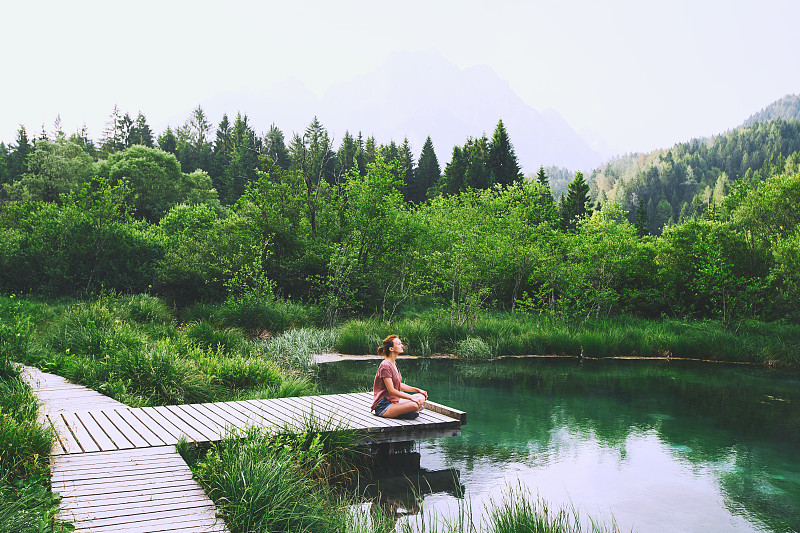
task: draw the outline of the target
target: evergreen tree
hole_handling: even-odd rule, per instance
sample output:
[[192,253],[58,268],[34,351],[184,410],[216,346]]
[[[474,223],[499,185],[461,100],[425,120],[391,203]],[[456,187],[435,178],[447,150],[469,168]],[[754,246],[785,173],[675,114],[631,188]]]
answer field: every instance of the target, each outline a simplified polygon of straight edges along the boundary
[[643,201],[640,201],[637,206],[635,213],[635,218],[634,225],[636,229],[639,236],[643,237],[649,233],[648,228],[648,215],[647,210]]
[[360,170],[358,167],[358,158],[361,150],[355,138],[346,130],[341,144],[337,152],[336,171],[336,182],[340,184],[344,181],[345,176],[353,169]]
[[291,158],[288,150],[285,144],[284,136],[281,130],[273,123],[264,139],[264,153],[270,156],[273,162],[283,169],[288,170],[291,163]]
[[414,167],[414,160],[412,150],[408,138],[405,138],[403,143],[400,148],[400,152],[399,156],[401,176],[403,183],[403,193],[405,201],[411,201],[409,194],[409,188],[417,187],[416,184],[416,170]]
[[461,192],[465,187],[465,180],[468,164],[468,157],[464,150],[458,146],[454,146],[451,160],[446,166],[438,187],[439,193],[448,196],[452,196]]
[[375,163],[378,151],[375,139],[373,136],[369,136],[366,140],[364,147],[364,166]]
[[477,189],[487,189],[492,185],[490,172],[487,163],[488,163],[489,141],[485,135],[476,140],[469,139],[464,148],[468,161],[464,181],[465,186]]
[[153,132],[147,123],[146,118],[140,110],[130,132],[129,141],[131,145],[142,145],[150,148],[154,148],[154,143]]
[[562,202],[560,209],[563,226],[569,229],[575,229],[579,219],[584,218],[591,215],[592,210],[590,206],[589,187],[584,178],[582,172],[577,172],[574,178],[568,186],[567,193]]
[[199,169],[209,171],[212,166],[212,147],[210,141],[211,124],[209,123],[201,106],[198,106],[191,114],[184,125],[177,131],[177,156],[181,164],[182,172],[189,173]]
[[490,184],[508,185],[522,178],[520,167],[512,145],[502,120],[499,120],[488,148],[487,168],[490,176],[489,180]]
[[215,140],[212,153],[212,167],[209,173],[212,180],[213,187],[218,191],[220,198],[227,198],[227,190],[224,176],[231,159],[232,147],[232,128],[226,113],[224,114],[217,128]]
[[4,142],[0,142],[0,200],[4,192],[3,185],[9,182],[8,162],[10,153]]
[[89,135],[87,127],[85,123],[80,130],[70,136],[69,140],[77,145],[82,147],[84,151],[94,158],[96,155],[96,150],[95,145]]
[[123,131],[124,126],[123,122],[124,116],[116,104],[106,124],[106,128],[104,129],[100,144],[102,155],[106,157],[123,149],[127,140],[127,133]]
[[555,202],[551,191],[548,177],[543,166],[540,167],[535,177],[537,183],[541,185],[546,194],[542,194],[538,201],[539,205],[546,207],[555,206]]
[[231,134],[231,154],[230,161],[223,175],[223,181],[226,192],[224,199],[225,203],[232,204],[244,193],[246,185],[255,179],[259,162],[260,148],[260,142],[250,126],[246,115],[237,114]]
[[28,171],[28,158],[32,149],[30,145],[25,127],[20,125],[17,135],[16,144],[12,148],[8,158],[8,182],[15,181],[21,178],[22,175]]
[[416,171],[415,178],[415,187],[409,188],[409,196],[411,200],[416,203],[423,203],[428,196],[428,191],[432,189],[438,182],[441,176],[441,169],[438,162],[430,136],[428,136],[423,146]]
[[177,154],[177,139],[175,135],[169,126],[168,126],[166,130],[162,135],[158,137],[158,148],[165,152],[175,155]]

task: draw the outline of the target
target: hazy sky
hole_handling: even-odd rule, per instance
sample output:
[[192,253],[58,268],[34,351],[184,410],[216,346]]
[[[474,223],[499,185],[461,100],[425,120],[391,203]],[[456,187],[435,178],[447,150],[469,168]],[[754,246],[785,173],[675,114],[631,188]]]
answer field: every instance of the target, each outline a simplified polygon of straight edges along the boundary
[[395,51],[435,49],[459,67],[488,64],[530,105],[539,111],[554,108],[580,133],[604,140],[614,153],[649,150],[728,130],[776,99],[800,91],[800,58],[797,33],[800,5],[797,0],[724,1],[686,0],[485,1],[454,0],[358,1],[205,1],[141,0],[136,2],[31,0],[24,2],[5,2],[0,17],[0,42],[3,51],[0,108],[0,140],[13,143],[19,124],[25,124],[30,136],[51,128],[58,113],[68,134],[85,122],[96,140],[115,104],[134,116],[141,110],[154,127],[224,90],[258,90],[289,78],[298,78],[319,95],[333,84],[374,69]]

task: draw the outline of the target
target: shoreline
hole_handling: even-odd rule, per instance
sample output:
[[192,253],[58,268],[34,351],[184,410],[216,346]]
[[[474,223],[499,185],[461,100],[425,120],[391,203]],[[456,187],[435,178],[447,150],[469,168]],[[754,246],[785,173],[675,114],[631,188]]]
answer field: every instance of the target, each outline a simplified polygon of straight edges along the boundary
[[[762,364],[754,362],[738,361],[729,361],[710,359],[674,357],[670,356],[621,356],[597,357],[583,356],[582,360],[645,360],[668,361],[692,361],[708,363],[757,366],[772,369],[791,370],[791,367],[784,367],[771,364]],[[383,358],[378,355],[356,355],[333,353],[322,353],[314,356],[315,362],[319,364],[345,361],[350,360],[379,360]],[[574,355],[542,355],[531,354],[527,355],[505,355],[487,359],[483,359],[479,361],[492,361],[509,358],[522,359],[538,359],[542,358],[553,359],[557,358],[564,359],[579,359]],[[462,359],[452,354],[434,354],[430,356],[400,355],[398,359],[414,360],[419,359],[448,359],[474,362],[478,360]]]

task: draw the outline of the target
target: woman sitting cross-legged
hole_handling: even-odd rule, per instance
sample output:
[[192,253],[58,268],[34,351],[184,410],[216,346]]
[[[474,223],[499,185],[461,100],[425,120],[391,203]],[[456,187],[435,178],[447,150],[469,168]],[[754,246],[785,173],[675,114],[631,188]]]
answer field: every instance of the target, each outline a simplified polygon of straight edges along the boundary
[[427,391],[402,383],[402,377],[396,365],[397,356],[404,352],[404,346],[397,335],[389,335],[378,349],[378,354],[384,357],[377,370],[373,387],[374,398],[371,408],[377,416],[392,418],[416,418],[424,403],[427,399]]

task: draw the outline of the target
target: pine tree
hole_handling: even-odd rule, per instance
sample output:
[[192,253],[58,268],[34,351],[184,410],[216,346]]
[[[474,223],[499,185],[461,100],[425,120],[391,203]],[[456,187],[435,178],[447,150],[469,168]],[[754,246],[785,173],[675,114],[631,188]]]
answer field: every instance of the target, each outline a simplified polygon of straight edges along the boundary
[[166,131],[162,135],[158,137],[158,148],[165,152],[172,153],[173,155],[177,154],[177,139],[174,133],[168,125]]
[[643,201],[640,201],[637,206],[635,213],[635,221],[634,225],[636,229],[639,236],[642,237],[649,234],[648,227],[648,214],[647,209]]
[[146,118],[140,110],[134,123],[134,124],[130,134],[130,145],[142,145],[150,148],[154,148],[154,142],[153,133],[150,127],[147,123]]
[[21,178],[22,175],[28,171],[28,158],[32,148],[29,142],[26,130],[24,126],[20,125],[18,132],[15,146],[13,146],[8,158],[8,182],[15,181]]
[[417,179],[412,150],[408,138],[405,138],[403,143],[400,148],[399,161],[400,159],[400,168],[402,175],[404,200],[411,201],[408,192],[409,188],[418,188],[416,184]]
[[411,201],[418,203],[424,202],[430,190],[437,184],[441,176],[441,169],[438,162],[430,136],[428,136],[423,146],[420,156],[416,172],[416,179],[415,181],[417,188],[410,193]]
[[468,165],[468,157],[464,150],[458,146],[454,146],[451,160],[446,166],[438,188],[440,193],[446,196],[451,196],[460,193],[465,187],[465,178]]
[[123,116],[117,105],[115,105],[104,130],[100,145],[103,155],[107,157],[112,154],[125,148],[126,135],[123,131]]
[[355,138],[346,130],[341,144],[337,152],[336,171],[336,183],[342,183],[349,172],[354,169],[358,170],[358,157],[360,149]]
[[273,123],[264,139],[264,153],[270,156],[273,162],[285,170],[289,169],[291,162],[291,158],[288,150],[285,144],[284,136],[281,130]]
[[562,221],[565,228],[571,229],[575,229],[578,220],[587,216],[591,215],[592,210],[589,203],[589,187],[584,178],[582,172],[577,172],[574,178],[568,186],[567,193],[560,208]]
[[485,135],[480,138],[475,140],[469,139],[464,148],[468,162],[464,180],[465,186],[477,189],[487,189],[492,185],[491,180],[491,175],[488,167],[489,141]]
[[486,164],[490,175],[489,180],[490,184],[508,185],[522,178],[520,167],[512,145],[502,120],[499,120],[488,148],[488,155]]
[[217,128],[215,140],[212,153],[212,167],[209,173],[212,180],[212,185],[218,192],[220,198],[226,198],[228,193],[224,178],[225,172],[230,162],[232,150],[231,127],[227,114],[224,114]]

